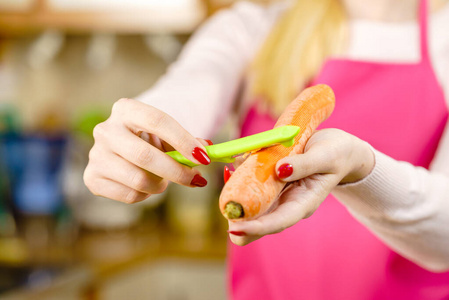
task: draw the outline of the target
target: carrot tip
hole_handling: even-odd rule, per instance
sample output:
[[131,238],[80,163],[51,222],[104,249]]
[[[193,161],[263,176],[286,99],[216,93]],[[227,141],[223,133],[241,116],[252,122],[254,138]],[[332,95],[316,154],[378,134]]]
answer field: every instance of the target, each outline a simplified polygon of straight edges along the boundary
[[244,217],[244,211],[242,205],[238,203],[231,201],[226,204],[223,215],[228,219],[236,219]]

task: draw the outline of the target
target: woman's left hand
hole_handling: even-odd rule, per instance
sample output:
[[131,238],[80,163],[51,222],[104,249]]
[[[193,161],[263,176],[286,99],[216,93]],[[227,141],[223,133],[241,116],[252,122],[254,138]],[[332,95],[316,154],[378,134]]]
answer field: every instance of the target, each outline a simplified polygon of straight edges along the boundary
[[338,129],[324,129],[313,134],[306,145],[304,153],[290,156],[280,160],[276,166],[278,178],[289,183],[279,196],[276,207],[270,212],[254,220],[229,222],[230,239],[235,244],[242,246],[250,243],[268,234],[278,233],[295,224],[301,220],[311,216],[337,184],[356,182],[366,177],[374,167],[375,161],[373,152],[367,143],[352,135]]

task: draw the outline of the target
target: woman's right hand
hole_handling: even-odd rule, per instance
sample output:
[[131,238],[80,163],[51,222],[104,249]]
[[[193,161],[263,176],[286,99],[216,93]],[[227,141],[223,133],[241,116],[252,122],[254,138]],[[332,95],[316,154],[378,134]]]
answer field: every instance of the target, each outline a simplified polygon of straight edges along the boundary
[[152,194],[162,193],[166,188],[169,181],[191,187],[203,187],[208,183],[197,170],[180,164],[164,153],[170,145],[191,161],[200,164],[209,164],[210,160],[201,141],[193,137],[178,123],[168,115],[153,107],[132,99],[120,99],[113,105],[110,117],[104,122],[97,125],[93,132],[95,143],[89,154],[89,161],[84,173],[84,182],[91,192],[96,195],[128,203],[133,203],[141,201],[147,198]]

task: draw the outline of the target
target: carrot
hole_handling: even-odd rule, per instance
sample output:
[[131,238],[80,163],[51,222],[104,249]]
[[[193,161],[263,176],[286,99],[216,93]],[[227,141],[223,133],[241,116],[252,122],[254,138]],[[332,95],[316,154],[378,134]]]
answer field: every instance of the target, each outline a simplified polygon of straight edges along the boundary
[[316,128],[331,115],[335,105],[335,97],[331,88],[326,85],[317,85],[306,89],[293,101],[289,105],[275,124],[275,128],[280,126],[291,125],[299,126],[301,130],[291,147],[286,147],[279,145],[263,149],[251,154],[245,161],[231,176],[221,192],[219,203],[222,214],[228,219],[243,219],[248,220],[256,218],[267,212],[276,200],[286,183],[278,179],[275,169],[276,163],[281,159],[291,155],[303,153],[305,145]]

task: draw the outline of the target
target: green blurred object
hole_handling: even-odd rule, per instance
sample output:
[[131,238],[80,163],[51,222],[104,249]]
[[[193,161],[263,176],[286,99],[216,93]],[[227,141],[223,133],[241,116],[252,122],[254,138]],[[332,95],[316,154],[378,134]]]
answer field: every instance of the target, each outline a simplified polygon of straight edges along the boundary
[[93,130],[96,125],[100,123],[105,121],[108,117],[108,113],[105,109],[99,108],[88,108],[90,109],[83,110],[75,119],[72,126],[73,132],[80,135],[88,137],[92,137]]
[[18,111],[12,105],[3,103],[4,104],[0,104],[0,134],[15,133],[19,131],[20,129],[20,119]]

